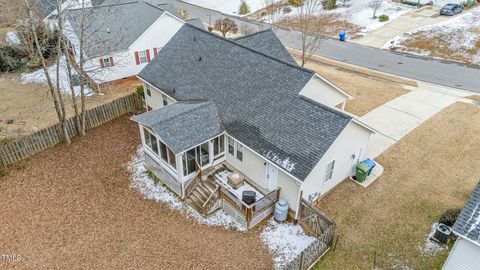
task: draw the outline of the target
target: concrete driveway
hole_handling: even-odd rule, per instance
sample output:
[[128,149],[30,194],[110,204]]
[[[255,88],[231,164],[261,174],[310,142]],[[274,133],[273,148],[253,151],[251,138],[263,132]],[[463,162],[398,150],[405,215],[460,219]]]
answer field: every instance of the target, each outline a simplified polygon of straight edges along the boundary
[[382,48],[388,41],[397,36],[413,30],[417,28],[430,25],[444,21],[452,17],[442,16],[439,15],[440,6],[427,6],[405,14],[390,22],[378,29],[369,33],[364,37],[350,41],[352,42],[367,46],[370,46],[378,48]]
[[463,98],[472,94],[471,92],[463,91],[419,82],[419,88],[411,88],[410,92],[394,99],[371,111],[360,118],[361,121],[379,131],[372,139],[367,155],[372,158],[375,158],[388,148],[406,135],[418,126],[446,107],[458,101],[472,103],[474,101]]

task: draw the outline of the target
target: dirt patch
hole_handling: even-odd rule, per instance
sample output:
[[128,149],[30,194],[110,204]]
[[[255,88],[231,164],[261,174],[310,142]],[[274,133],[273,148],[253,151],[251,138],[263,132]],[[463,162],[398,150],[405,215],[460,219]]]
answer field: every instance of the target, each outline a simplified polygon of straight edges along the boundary
[[442,251],[434,255],[423,255],[421,251],[432,224],[445,209],[463,207],[480,177],[480,168],[478,158],[480,146],[480,106],[462,103],[455,103],[421,125],[377,158],[378,162],[384,166],[385,172],[378,180],[366,189],[346,180],[321,200],[318,206],[334,219],[337,224],[339,240],[336,250],[330,253],[318,264],[316,269],[372,269],[375,255],[378,269],[402,269],[407,267],[411,269],[440,269],[449,251]]
[[0,268],[35,269],[248,269],[273,269],[272,257],[261,243],[257,231],[243,233],[200,225],[160,203],[143,199],[135,190],[129,188],[130,174],[125,165],[132,157],[139,144],[138,126],[125,116],[88,131],[85,137],[74,137],[71,146],[58,145],[25,161],[25,167],[19,170],[11,168],[0,183],[0,201],[2,228],[0,235],[2,242],[2,254],[19,254],[23,260],[16,263],[7,263],[0,260]]
[[314,71],[329,80],[342,89],[354,97],[354,99],[347,102],[346,111],[359,116],[362,116],[383,104],[397,97],[410,92],[403,88],[400,84],[385,80],[381,78],[374,77],[351,71],[338,67],[327,65],[317,62],[309,61],[305,67]]
[[476,101],[480,101],[480,95],[474,95],[467,97],[468,98]]
[[[312,17],[312,24],[318,27],[312,30],[312,32],[316,32],[329,37],[338,38],[338,34],[340,30],[346,30],[351,36],[348,37],[351,39],[355,39],[363,36],[359,34],[363,28],[355,24],[349,22],[341,18],[340,14],[328,14],[318,17]],[[300,29],[301,27],[298,17],[289,17],[279,22],[279,25],[296,29]]]
[[[19,74],[2,74],[0,77],[0,107],[0,140],[5,139],[10,139],[33,132],[58,122],[52,99],[47,86],[40,84],[22,84],[19,78]],[[134,85],[139,83],[137,80],[135,84],[129,80],[117,83],[107,87],[102,88],[102,94],[92,96],[87,98],[87,109],[95,107],[131,93],[135,89]],[[71,98],[71,95],[65,95],[67,113],[69,117],[74,115]],[[12,119],[14,123],[8,124]]]

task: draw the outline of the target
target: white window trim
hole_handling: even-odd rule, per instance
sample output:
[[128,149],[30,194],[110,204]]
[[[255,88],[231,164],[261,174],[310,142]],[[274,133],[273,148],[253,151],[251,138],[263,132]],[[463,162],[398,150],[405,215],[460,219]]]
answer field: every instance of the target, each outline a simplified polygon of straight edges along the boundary
[[104,57],[103,59],[103,63],[104,67],[110,67],[114,66],[110,63],[110,57]]
[[[327,163],[325,170],[324,181],[326,183],[333,179],[335,169],[335,165],[336,161],[335,160],[331,160],[331,161]],[[332,164],[333,162],[333,166],[332,166],[330,178],[327,179],[327,175],[328,176],[330,171],[329,169],[329,165]]]

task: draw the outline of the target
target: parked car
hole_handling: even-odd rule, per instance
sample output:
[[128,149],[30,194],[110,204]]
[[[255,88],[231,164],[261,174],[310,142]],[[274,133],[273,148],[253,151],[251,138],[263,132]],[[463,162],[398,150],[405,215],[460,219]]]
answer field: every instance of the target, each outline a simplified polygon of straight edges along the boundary
[[452,16],[461,12],[462,12],[463,8],[461,5],[451,3],[444,6],[440,9],[440,15]]

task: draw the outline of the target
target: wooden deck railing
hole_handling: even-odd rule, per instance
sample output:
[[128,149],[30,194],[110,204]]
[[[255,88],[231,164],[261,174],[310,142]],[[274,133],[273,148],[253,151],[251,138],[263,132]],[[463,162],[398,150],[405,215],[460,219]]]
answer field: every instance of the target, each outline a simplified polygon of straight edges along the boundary
[[183,194],[182,198],[188,198],[195,188],[197,184],[201,181],[202,175],[200,167],[198,163],[196,161],[195,164],[196,172],[192,179],[187,185],[183,187]]
[[233,207],[240,213],[242,213],[247,225],[247,230],[253,227],[273,212],[274,205],[278,201],[280,192],[280,188],[278,188],[265,195],[259,200],[252,204],[247,204],[240,198],[236,195],[231,192],[225,187],[223,183],[219,182],[218,183],[220,186],[220,195],[223,200]]

